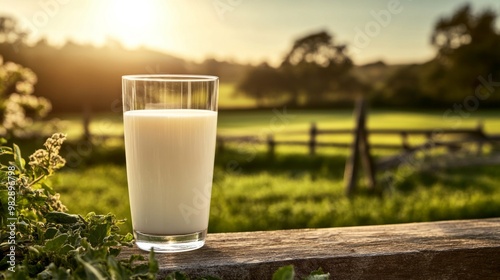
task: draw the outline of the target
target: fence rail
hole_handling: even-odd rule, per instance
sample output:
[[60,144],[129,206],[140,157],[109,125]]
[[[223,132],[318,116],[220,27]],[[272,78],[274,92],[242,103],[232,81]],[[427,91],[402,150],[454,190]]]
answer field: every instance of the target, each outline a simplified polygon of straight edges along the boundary
[[[487,135],[484,131],[482,123],[479,123],[476,127],[461,129],[444,129],[438,128],[416,129],[366,129],[367,136],[374,135],[399,135],[401,139],[400,144],[377,143],[370,143],[370,148],[385,149],[402,149],[407,150],[418,149],[421,145],[410,145],[409,138],[416,135],[426,136],[427,141],[432,141],[436,147],[447,147],[451,149],[456,148],[467,143],[475,143],[478,147],[482,147],[485,143],[491,143],[500,142],[500,135]],[[354,144],[351,142],[322,142],[318,140],[318,135],[354,135],[357,129],[318,129],[315,123],[310,123],[310,129],[285,132],[276,134],[280,136],[303,135],[308,135],[308,140],[276,140],[276,135],[269,134],[265,140],[261,137],[245,135],[246,136],[230,136],[218,135],[217,140],[218,145],[222,148],[229,143],[243,143],[267,145],[269,153],[274,153],[276,146],[303,146],[308,148],[311,155],[315,154],[318,147],[350,148]],[[437,136],[442,136],[446,137],[453,136],[459,139],[449,140],[436,140]]]

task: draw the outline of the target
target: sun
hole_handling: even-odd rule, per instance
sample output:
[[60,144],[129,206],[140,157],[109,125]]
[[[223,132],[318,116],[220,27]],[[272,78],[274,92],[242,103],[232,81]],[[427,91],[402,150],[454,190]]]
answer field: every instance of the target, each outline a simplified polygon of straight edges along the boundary
[[112,0],[107,1],[106,14],[106,25],[111,37],[115,37],[121,41],[125,46],[136,46],[143,45],[150,40],[159,29],[161,25],[161,21],[160,12],[164,17],[167,10],[163,8],[159,1],[153,0],[142,1],[134,0]]

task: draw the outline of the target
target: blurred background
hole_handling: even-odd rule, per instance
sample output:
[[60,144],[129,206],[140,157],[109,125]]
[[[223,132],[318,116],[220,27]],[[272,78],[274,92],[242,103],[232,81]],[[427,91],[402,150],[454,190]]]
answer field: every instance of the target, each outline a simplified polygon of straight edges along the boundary
[[[500,2],[493,0],[461,1],[399,0],[320,1],[205,0],[194,3],[178,0],[120,1],[116,0],[101,1],[51,0],[29,1],[0,0],[0,136],[21,145],[26,156],[44,143],[45,138],[55,132],[67,133],[68,140],[61,152],[67,161],[66,167],[50,179],[70,211],[83,214],[92,211],[103,213],[112,212],[121,218],[129,218],[127,185],[125,170],[121,98],[121,76],[128,74],[188,73],[218,75],[220,79],[218,145],[209,231],[214,232],[341,226],[492,217],[500,215],[500,79]],[[359,100],[367,106],[360,110]],[[124,230],[131,230],[128,222]]]

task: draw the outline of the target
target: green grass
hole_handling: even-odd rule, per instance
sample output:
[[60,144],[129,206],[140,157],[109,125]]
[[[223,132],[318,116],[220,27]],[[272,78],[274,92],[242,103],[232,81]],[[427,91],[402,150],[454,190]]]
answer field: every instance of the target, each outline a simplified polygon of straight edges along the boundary
[[219,86],[219,103],[218,101],[219,108],[229,108],[233,109],[240,108],[252,108],[256,106],[255,100],[247,97],[237,91],[234,84],[230,83],[221,83]]
[[[127,218],[130,222],[130,216],[128,198],[127,183],[125,169],[123,165],[105,164],[107,165],[98,165],[90,166],[82,170],[74,170],[68,169],[55,175],[51,180],[56,189],[61,195],[61,199],[71,213],[85,214],[89,212],[95,212],[100,214],[115,213],[120,219]],[[126,228],[131,229],[128,223]]]
[[[415,173],[399,176],[393,183],[381,182],[381,186],[384,190],[382,196],[373,195],[361,186],[355,196],[351,198],[345,197],[342,179],[344,158],[327,156],[306,157],[292,154],[280,155],[272,159],[263,154],[258,154],[251,163],[240,159],[236,151],[230,151],[218,155],[213,186],[209,232],[219,232],[328,227],[459,219],[492,217],[500,215],[500,191],[497,187],[500,177],[497,172],[498,166],[482,168],[448,170],[431,173]],[[52,181],[70,211],[81,213],[92,211],[99,213],[113,212],[120,218],[130,218],[124,165],[99,164],[90,166],[82,170],[66,170],[56,175]],[[239,162],[237,168],[228,169],[227,164],[230,160]],[[123,230],[130,231],[131,227],[129,221]]]
[[[350,153],[345,149],[319,148],[316,156],[308,156],[306,147],[278,147],[276,157],[268,158],[265,146],[247,144],[230,146],[217,154],[213,188],[209,232],[266,230],[311,227],[327,227],[426,221],[500,216],[500,179],[499,166],[442,170],[424,173],[413,169],[392,171],[386,174],[379,174],[379,180],[384,175],[394,175],[396,179],[391,182],[380,180],[381,196],[374,195],[361,186],[354,197],[349,198],[344,195],[343,172],[346,156]],[[52,183],[72,212],[85,213],[92,211],[100,213],[114,212],[120,218],[130,218],[124,159],[124,148],[120,141],[102,143],[78,154],[81,160],[61,171],[52,179]],[[220,111],[218,125],[219,133],[226,135],[255,135],[264,137],[269,133],[275,133],[280,139],[292,139],[285,133],[293,131],[307,131],[311,121],[316,122],[319,128],[353,128],[352,112],[348,110],[309,111],[287,110],[284,118],[284,107],[275,110],[251,111]],[[479,111],[461,120],[460,125],[443,118],[442,111],[420,112],[401,112],[373,109],[369,116],[369,128],[456,128],[475,127],[478,121],[482,120],[488,133],[500,134],[500,114],[492,111]],[[92,125],[96,132],[120,134],[122,130],[120,115],[100,115]],[[63,147],[63,152],[83,150],[79,143],[70,137],[72,141]],[[69,130],[78,133],[79,121],[75,117],[64,121]],[[319,141],[350,141],[349,136],[320,136]],[[400,143],[400,138],[370,138],[373,141]],[[297,135],[294,139],[308,139],[305,135]],[[129,221],[123,230],[130,231],[131,227]]]

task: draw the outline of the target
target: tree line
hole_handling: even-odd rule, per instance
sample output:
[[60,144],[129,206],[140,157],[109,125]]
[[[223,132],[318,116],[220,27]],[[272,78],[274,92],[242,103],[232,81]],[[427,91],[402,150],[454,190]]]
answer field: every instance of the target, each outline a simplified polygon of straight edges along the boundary
[[364,96],[377,106],[410,107],[466,107],[471,108],[500,106],[500,33],[495,24],[497,15],[493,10],[473,11],[470,5],[465,5],[452,13],[437,20],[430,41],[436,52],[435,58],[423,63],[397,66],[378,62],[361,66],[355,65],[349,53],[349,45],[336,43],[334,36],[326,31],[309,34],[295,41],[278,66],[271,66],[266,63],[254,66],[208,59],[201,63],[195,63],[163,53],[142,48],[134,50],[125,49],[119,42],[110,39],[105,46],[99,47],[68,42],[62,47],[51,46],[44,38],[33,44],[27,44],[28,33],[20,29],[14,18],[0,16],[0,54],[4,61],[11,61],[33,70],[37,74],[36,95],[45,97],[52,102],[54,112],[80,112],[86,108],[96,111],[120,110],[121,90],[121,76],[126,74],[163,73],[175,73],[210,74],[220,76],[222,81],[236,84],[235,94],[245,95],[255,100],[258,107],[269,107],[286,105],[292,107],[324,107],[352,105],[352,100],[359,96]]
[[[351,102],[356,96],[365,96],[374,104],[382,106],[425,107],[447,106],[475,108],[479,106],[492,107],[500,105],[500,33],[495,24],[497,14],[490,9],[474,13],[470,5],[465,5],[453,13],[437,20],[430,41],[437,53],[432,60],[419,64],[404,65],[391,72],[385,64],[380,62],[362,67],[355,67],[348,53],[348,46],[336,43],[332,35],[325,31],[311,34],[297,40],[278,67],[272,67],[264,63],[250,70],[237,86],[243,94],[256,99],[260,106],[270,106],[278,104],[287,104],[291,106],[332,106],[347,101]],[[363,79],[362,75],[367,72],[366,67],[384,73],[383,80]]]

